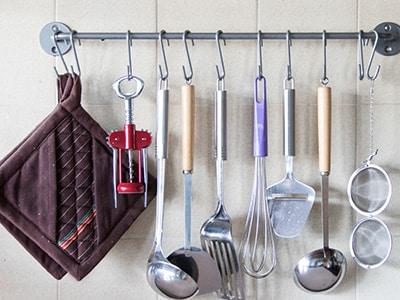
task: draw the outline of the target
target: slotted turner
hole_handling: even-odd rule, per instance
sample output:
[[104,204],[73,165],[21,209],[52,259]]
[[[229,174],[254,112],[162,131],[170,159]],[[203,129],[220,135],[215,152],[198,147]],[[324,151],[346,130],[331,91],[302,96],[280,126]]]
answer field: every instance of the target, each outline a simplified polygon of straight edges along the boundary
[[[284,88],[284,153],[286,160],[286,175],[281,181],[267,188],[267,197],[269,205],[274,232],[277,236],[285,238],[290,238],[298,236],[303,228],[307,220],[315,199],[315,190],[311,187],[297,180],[293,174],[293,160],[295,153],[295,138],[294,134],[295,118],[295,99],[294,80],[292,77],[289,81],[285,79]],[[286,87],[289,82],[290,86]]]
[[222,88],[218,87],[215,100],[215,130],[216,158],[217,192],[218,203],[216,211],[203,225],[201,229],[201,240],[202,248],[208,252],[216,261],[222,277],[222,285],[221,289],[217,291],[219,297],[225,299],[245,299],[244,286],[243,279],[232,237],[232,229],[231,218],[227,213],[224,206],[223,183],[223,163],[226,158],[226,90]]

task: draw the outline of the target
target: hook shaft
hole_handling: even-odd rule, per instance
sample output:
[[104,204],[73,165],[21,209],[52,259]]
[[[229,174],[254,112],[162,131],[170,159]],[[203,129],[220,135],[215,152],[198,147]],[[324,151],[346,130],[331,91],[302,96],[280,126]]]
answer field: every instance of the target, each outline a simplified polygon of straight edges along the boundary
[[320,80],[321,84],[325,86],[328,84],[329,80],[327,76],[327,45],[326,36],[326,32],[327,31],[323,30],[322,35],[323,54],[323,74]]
[[[79,62],[75,45],[75,41],[73,37],[73,35],[77,32],[75,31],[71,31],[70,36],[70,41],[72,46],[73,52],[74,57],[77,68],[77,73],[80,77],[81,71],[81,70]],[[72,65],[71,66],[71,72],[74,73],[74,69]]]
[[289,81],[293,78],[292,75],[292,71],[291,54],[291,48],[292,44],[291,35],[290,31],[288,29],[286,38],[287,40],[287,49],[288,57],[287,74],[287,81]]
[[263,77],[263,69],[262,50],[263,44],[262,33],[260,29],[257,34],[257,55],[258,73],[258,77],[259,79]]
[[358,74],[359,80],[363,80],[365,73],[364,59],[363,50],[364,45],[363,34],[364,34],[362,30],[359,31],[358,40]]
[[378,42],[379,38],[379,35],[375,29],[374,31],[375,37],[375,41],[373,47],[373,49],[371,55],[369,59],[367,70],[367,75],[370,80],[376,80],[377,76],[378,77],[381,67],[381,65],[378,65],[373,76],[370,73],[373,60],[375,55]]
[[131,79],[133,75],[132,58],[132,50],[131,52],[132,44],[131,33],[128,29],[126,36],[126,37],[128,44],[128,67],[127,65],[128,78]]
[[[63,55],[58,45],[58,43],[56,39],[56,34],[58,33],[54,33],[54,35],[52,37],[53,41],[57,51],[58,55],[59,55],[66,72],[67,73],[69,73],[69,71]],[[57,76],[58,78],[59,76],[59,74],[57,70],[56,66],[54,66],[54,70]]]
[[[184,65],[182,65],[182,67],[184,75],[185,80],[187,84],[191,84],[193,76],[193,69],[191,60],[187,43],[187,36],[190,32],[189,30],[185,30],[182,36],[182,39],[184,44],[185,52],[186,54],[189,67],[190,73],[188,74]],[[192,38],[192,44],[194,47],[194,42]]]
[[[218,80],[219,81],[223,81],[225,77],[225,67],[224,62],[223,55],[220,42],[220,36],[223,32],[222,30],[218,30],[215,37],[220,61],[221,69],[220,68],[217,64],[216,67],[217,74]],[[226,42],[224,38],[224,45],[226,45]]]
[[[165,73],[163,72],[161,64],[159,64],[159,68],[160,78],[161,81],[165,81],[168,79],[169,73],[168,66],[167,62],[165,49],[163,41],[164,39],[164,35],[166,32],[165,30],[161,30],[159,34],[159,39],[162,57]],[[169,47],[169,41],[167,38],[167,44]]]

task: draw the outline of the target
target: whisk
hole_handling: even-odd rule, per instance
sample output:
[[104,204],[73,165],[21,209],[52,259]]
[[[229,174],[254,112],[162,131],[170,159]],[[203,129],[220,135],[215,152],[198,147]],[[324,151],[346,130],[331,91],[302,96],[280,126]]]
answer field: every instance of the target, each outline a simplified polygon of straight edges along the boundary
[[[269,210],[267,202],[266,191],[267,186],[266,183],[265,158],[267,155],[267,120],[266,115],[267,109],[266,98],[266,78],[260,73],[255,82],[254,113],[254,127],[253,148],[255,159],[255,167],[253,189],[243,236],[239,251],[239,257],[242,268],[249,275],[255,278],[263,278],[269,275],[273,270],[276,264],[276,256]],[[258,87],[260,83],[262,86],[263,94],[262,98],[258,98]]]

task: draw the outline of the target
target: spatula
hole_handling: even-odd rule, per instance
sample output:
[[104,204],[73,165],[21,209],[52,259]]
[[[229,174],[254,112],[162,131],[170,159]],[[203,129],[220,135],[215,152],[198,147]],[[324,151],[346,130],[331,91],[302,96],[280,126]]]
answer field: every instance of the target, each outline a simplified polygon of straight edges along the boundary
[[301,182],[294,177],[293,172],[293,159],[295,155],[295,97],[294,80],[292,77],[289,81],[285,79],[284,86],[284,153],[286,160],[286,175],[281,181],[267,188],[267,197],[270,209],[272,224],[275,234],[280,237],[285,238],[290,238],[298,236],[303,228],[307,220],[315,199],[315,190],[311,187]]

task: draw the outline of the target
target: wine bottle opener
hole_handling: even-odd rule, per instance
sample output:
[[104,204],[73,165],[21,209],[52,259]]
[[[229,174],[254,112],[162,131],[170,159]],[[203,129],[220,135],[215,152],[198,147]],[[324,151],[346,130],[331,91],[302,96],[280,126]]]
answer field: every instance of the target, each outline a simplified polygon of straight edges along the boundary
[[[140,95],[144,87],[144,83],[142,79],[135,76],[130,75],[119,78],[113,85],[113,88],[117,95],[125,101],[125,121],[124,130],[112,131],[108,137],[108,143],[113,151],[113,178],[114,206],[117,207],[118,203],[118,194],[140,194],[145,193],[144,197],[145,201],[144,206],[147,207],[147,149],[150,145],[152,140],[150,133],[144,130],[136,130],[136,126],[133,122],[133,100]],[[130,81],[134,80],[136,84],[136,90],[132,92],[123,92],[121,86],[124,81]],[[128,174],[124,176],[124,157],[127,156],[128,162]],[[137,154],[137,165],[135,169],[134,157],[135,151]]]

